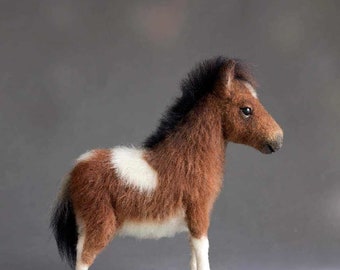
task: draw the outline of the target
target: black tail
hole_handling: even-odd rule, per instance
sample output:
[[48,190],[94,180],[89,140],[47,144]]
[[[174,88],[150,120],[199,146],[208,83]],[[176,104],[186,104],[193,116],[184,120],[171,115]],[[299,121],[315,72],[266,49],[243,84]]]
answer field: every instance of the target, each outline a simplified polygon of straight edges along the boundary
[[66,260],[73,270],[76,263],[76,249],[78,238],[76,219],[71,200],[66,193],[63,198],[59,200],[59,201],[55,207],[51,217],[50,226],[52,230],[57,243],[58,248],[61,258]]

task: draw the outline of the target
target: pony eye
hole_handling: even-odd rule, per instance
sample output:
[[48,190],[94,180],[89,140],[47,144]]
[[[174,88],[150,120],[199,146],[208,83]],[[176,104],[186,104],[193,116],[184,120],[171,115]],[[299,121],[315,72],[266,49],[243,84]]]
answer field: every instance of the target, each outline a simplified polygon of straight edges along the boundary
[[252,113],[252,109],[249,107],[242,107],[244,108],[240,108],[243,114],[247,117],[249,117]]

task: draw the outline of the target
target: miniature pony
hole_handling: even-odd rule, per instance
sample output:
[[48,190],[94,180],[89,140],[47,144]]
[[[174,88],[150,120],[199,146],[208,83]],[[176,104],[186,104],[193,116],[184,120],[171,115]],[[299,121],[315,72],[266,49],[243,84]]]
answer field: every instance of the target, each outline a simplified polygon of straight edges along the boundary
[[77,270],[87,270],[93,263],[99,252],[116,236],[133,236],[139,238],[151,238],[170,237],[179,232],[189,232],[192,251],[191,270],[209,270],[208,248],[209,244],[207,236],[211,210],[221,188],[226,146],[228,142],[240,143],[251,146],[266,154],[274,152],[281,148],[283,140],[283,131],[259,102],[255,89],[255,81],[244,64],[238,60],[218,57],[203,62],[191,71],[181,85],[182,94],[168,110],[161,121],[157,130],[146,140],[141,148],[119,146],[111,149],[95,149],[80,156],[71,172],[67,176],[52,217],[51,224],[61,256],[66,258],[71,266]]

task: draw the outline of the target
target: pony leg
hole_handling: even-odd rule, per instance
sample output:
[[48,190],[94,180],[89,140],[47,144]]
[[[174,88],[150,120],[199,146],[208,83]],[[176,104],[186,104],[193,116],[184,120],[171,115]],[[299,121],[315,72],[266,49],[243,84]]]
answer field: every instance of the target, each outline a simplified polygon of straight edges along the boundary
[[103,216],[95,216],[87,222],[84,219],[84,226],[80,229],[79,234],[77,248],[77,255],[76,270],[87,270],[93,263],[96,257],[107,245],[113,237],[116,231],[116,220],[113,211],[112,207],[107,207],[106,211],[103,211]]
[[192,249],[191,270],[210,270],[209,257],[208,253],[209,251],[209,243],[207,235],[209,224],[209,208],[199,204],[196,205],[192,204],[187,210],[186,214],[188,226],[191,237],[190,241]]
[[195,253],[195,257],[196,261],[194,265],[194,266],[198,267],[195,269],[200,270],[210,270],[209,259],[208,253],[209,249],[209,242],[207,237],[205,236],[200,237],[202,238],[198,238],[192,237],[191,240],[193,248],[193,252]]
[[191,270],[197,270],[197,260],[193,244],[191,240],[190,239],[191,247],[191,255],[190,266]]
[[80,228],[78,234],[77,252],[76,269],[77,270],[87,270],[89,267],[90,266],[84,263],[83,263],[82,259],[82,255],[84,246],[85,238],[85,233],[83,228]]

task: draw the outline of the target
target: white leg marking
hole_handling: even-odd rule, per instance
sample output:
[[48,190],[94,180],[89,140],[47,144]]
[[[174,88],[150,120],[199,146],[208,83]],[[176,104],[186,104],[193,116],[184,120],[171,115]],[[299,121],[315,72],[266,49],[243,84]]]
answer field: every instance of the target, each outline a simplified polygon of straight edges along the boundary
[[77,264],[81,262],[81,257],[84,245],[85,238],[85,234],[83,233],[82,232],[79,236],[77,246]]
[[248,82],[244,82],[244,84],[249,91],[253,96],[253,97],[258,98],[257,96],[257,92],[256,91]]
[[85,233],[81,232],[83,230],[80,230],[79,237],[78,236],[77,251],[77,257],[76,266],[76,270],[86,270],[90,267],[87,265],[82,263],[82,262],[81,258],[84,245],[85,239]]
[[197,260],[194,248],[191,240],[191,255],[190,266],[191,270],[197,270]]
[[194,252],[196,257],[197,269],[198,270],[210,270],[209,259],[209,254],[208,256],[209,248],[209,242],[207,237],[205,236],[199,239],[195,238],[191,238],[191,241]]
[[128,185],[132,186],[136,188],[140,191],[151,192],[156,188],[158,180],[156,171],[150,166],[144,158],[144,150],[140,149],[124,147],[116,147],[112,149],[111,162],[119,177]]
[[77,262],[76,269],[77,270],[88,270],[89,266],[84,264],[78,264]]

